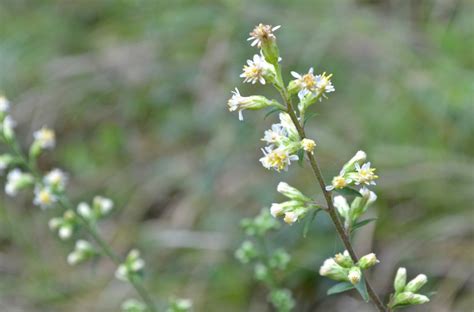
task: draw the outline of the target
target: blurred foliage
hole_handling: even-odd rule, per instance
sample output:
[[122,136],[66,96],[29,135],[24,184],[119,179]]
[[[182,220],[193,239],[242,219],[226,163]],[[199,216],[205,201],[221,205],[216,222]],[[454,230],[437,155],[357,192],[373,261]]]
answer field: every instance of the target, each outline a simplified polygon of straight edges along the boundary
[[[308,123],[308,133],[318,141],[318,155],[327,179],[358,149],[365,149],[379,170],[380,182],[376,189],[380,197],[370,214],[380,219],[357,233],[355,242],[361,255],[374,250],[382,261],[372,272],[377,289],[387,295],[397,266],[406,266],[410,272],[425,272],[431,279],[427,288],[437,292],[429,306],[421,308],[433,311],[468,311],[474,306],[472,268],[473,255],[474,145],[474,34],[473,1],[463,0],[366,0],[222,1],[82,0],[1,0],[0,5],[0,87],[12,101],[21,137],[26,144],[31,142],[31,131],[47,123],[58,131],[59,149],[41,160],[43,170],[59,164],[72,174],[71,194],[78,200],[88,199],[98,191],[117,200],[119,210],[103,232],[123,255],[137,241],[148,265],[148,284],[157,298],[167,299],[170,295],[193,298],[197,311],[267,311],[265,291],[232,256],[243,237],[238,220],[256,215],[260,208],[280,199],[274,188],[283,179],[311,195],[320,196],[310,173],[296,166],[283,175],[272,174],[258,165],[260,137],[274,116],[263,121],[263,114],[247,113],[244,124],[226,110],[226,101],[235,85],[243,62],[256,52],[244,41],[254,24],[260,21],[284,26],[277,32],[285,70],[305,71],[309,67],[334,73],[335,94],[315,108],[320,114]],[[69,268],[64,261],[69,247],[59,243],[47,230],[47,219],[56,212],[41,212],[30,205],[31,197],[20,201],[4,200],[0,212],[0,311],[117,311],[121,301],[133,292],[124,284],[112,279],[114,267],[106,260],[80,269]],[[331,284],[318,276],[317,269],[324,259],[342,249],[328,220],[320,214],[304,239],[303,224],[284,227],[270,239],[273,247],[282,246],[293,255],[287,286],[294,291],[299,311],[368,311],[369,307],[351,293],[328,297],[324,295]],[[240,88],[247,95],[258,90],[252,86]]]

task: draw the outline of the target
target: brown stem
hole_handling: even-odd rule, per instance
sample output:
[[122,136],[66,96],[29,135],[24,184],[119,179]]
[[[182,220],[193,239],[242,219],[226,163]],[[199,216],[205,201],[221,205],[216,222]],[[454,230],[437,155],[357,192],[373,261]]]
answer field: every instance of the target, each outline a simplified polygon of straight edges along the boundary
[[[313,172],[317,180],[322,191],[327,204],[328,209],[326,210],[335,226],[337,232],[351,258],[356,264],[359,260],[350,241],[349,235],[347,234],[335,209],[333,204],[331,192],[326,190],[326,187],[323,176],[316,159],[311,151],[306,153]],[[286,89],[283,87],[280,91],[281,95],[287,106],[287,111],[298,132],[301,139],[307,138],[304,129],[298,120],[290,97],[287,93]],[[374,290],[367,278],[364,276],[366,287],[370,298],[379,311],[383,312],[387,311],[384,305]]]

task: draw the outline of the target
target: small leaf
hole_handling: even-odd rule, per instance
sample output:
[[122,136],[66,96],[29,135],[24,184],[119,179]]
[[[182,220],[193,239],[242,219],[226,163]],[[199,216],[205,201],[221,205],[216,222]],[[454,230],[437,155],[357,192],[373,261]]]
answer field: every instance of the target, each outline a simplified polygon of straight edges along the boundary
[[364,220],[358,222],[353,225],[351,229],[351,233],[355,231],[355,230],[364,226],[378,219],[376,218],[372,218]]
[[265,114],[264,119],[264,120],[269,116],[274,113],[275,113],[279,111],[283,111],[282,109],[278,108],[274,108],[272,109],[268,112]]
[[297,155],[299,159],[298,158],[298,163],[302,168],[304,159],[305,154],[303,149],[299,149],[301,150],[298,150]]
[[335,285],[328,289],[327,294],[327,295],[331,295],[336,294],[350,290],[354,288],[354,287],[355,286],[350,283],[346,282],[342,282]]
[[340,194],[348,196],[353,196],[362,197],[362,196],[359,191],[356,190],[352,188],[347,187],[340,189],[336,189],[334,190]]
[[365,281],[362,277],[360,281],[360,282],[355,285],[355,287],[365,302],[369,302],[369,298],[365,283]]
[[303,237],[306,238],[308,230],[310,225],[314,220],[318,212],[322,210],[323,209],[317,208],[312,214],[311,218],[307,218],[307,220],[304,226],[303,233]]
[[314,112],[310,114],[305,116],[303,125],[306,125],[307,121],[308,121],[312,118],[320,114],[317,114],[319,113]]

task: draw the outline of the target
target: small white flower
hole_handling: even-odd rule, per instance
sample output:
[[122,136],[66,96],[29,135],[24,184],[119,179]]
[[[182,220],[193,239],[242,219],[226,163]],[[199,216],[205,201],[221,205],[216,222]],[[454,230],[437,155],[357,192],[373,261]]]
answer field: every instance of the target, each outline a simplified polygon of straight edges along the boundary
[[54,131],[48,128],[44,127],[39,130],[35,132],[34,133],[33,135],[35,140],[35,144],[38,144],[39,147],[43,149],[51,149],[55,147],[55,135]]
[[74,251],[70,253],[69,253],[67,257],[67,263],[72,266],[76,265],[82,260],[81,257],[80,253]]
[[306,94],[315,92],[317,85],[316,77],[314,75],[314,70],[311,66],[307,74],[302,75],[294,71],[291,72],[291,75],[297,80],[295,80],[300,90],[298,93],[298,96],[301,100]]
[[273,203],[271,206],[270,211],[271,215],[276,218],[283,214],[283,206],[281,204],[277,203]]
[[273,75],[275,71],[274,66],[267,62],[263,56],[255,54],[252,60],[247,60],[247,65],[244,65],[243,72],[240,77],[244,78],[244,83],[247,82],[254,84],[258,81],[264,86],[266,82],[265,78]]
[[67,175],[61,170],[59,169],[54,169],[48,173],[44,178],[44,183],[49,186],[56,190],[64,190],[65,187],[68,179]]
[[341,175],[337,175],[339,176],[335,176],[332,180],[332,184],[328,186],[326,186],[326,190],[329,191],[331,191],[335,189],[341,189],[349,185],[352,181],[352,180]]
[[95,254],[95,250],[92,244],[85,240],[80,240],[76,241],[74,250],[68,255],[67,260],[68,264],[73,265],[75,265],[86,260],[90,258]]
[[248,41],[252,41],[251,46],[255,46],[256,45],[260,48],[264,42],[271,40],[275,40],[276,38],[274,34],[272,33],[281,27],[280,25],[273,27],[270,25],[265,25],[261,23],[260,24],[256,26],[250,34],[250,37],[246,40]]
[[271,128],[271,129],[265,131],[262,140],[270,144],[274,144],[280,141],[281,139],[282,138],[287,136],[287,133],[285,128],[280,124],[273,124]]
[[332,76],[332,74],[328,75],[327,76],[325,72],[321,75],[318,75],[315,77],[316,83],[317,92],[323,96],[326,97],[325,93],[335,92],[335,89],[330,79]]
[[361,271],[359,267],[352,267],[349,272],[348,274],[348,278],[350,282],[354,285],[355,285],[360,282],[361,276]]
[[360,163],[355,163],[355,168],[357,172],[354,176],[355,183],[358,185],[360,184],[371,185],[376,185],[375,181],[373,181],[379,177],[375,174],[375,168],[370,168],[371,164],[372,163],[368,162],[364,164],[363,163],[362,167],[358,164]]
[[283,170],[286,171],[288,170],[288,167],[291,163],[291,161],[298,161],[298,155],[290,155],[286,149],[282,148],[273,149],[269,147],[265,147],[265,149],[262,149],[264,156],[259,160],[266,169],[273,169],[279,172]]
[[62,218],[53,218],[49,220],[48,225],[49,229],[53,231],[57,230],[61,225],[63,221]]
[[83,202],[82,202],[78,204],[77,209],[78,214],[87,219],[89,219],[93,217],[92,210],[88,204]]
[[68,224],[64,224],[59,228],[58,235],[62,240],[67,240],[72,237],[73,230],[72,226]]
[[307,138],[306,138],[301,141],[301,144],[304,150],[307,152],[313,153],[316,145],[315,141]]
[[12,138],[14,133],[14,129],[16,126],[16,121],[12,119],[12,117],[8,115],[3,119],[3,121],[0,125],[0,132],[3,132],[4,137],[8,139],[10,139]]
[[100,196],[96,196],[95,198],[94,196],[93,202],[94,206],[98,208],[99,211],[102,216],[108,214],[113,208],[114,204],[112,200],[111,199]]
[[128,275],[129,273],[127,267],[123,264],[121,264],[117,269],[115,272],[115,277],[120,280],[124,281],[128,281]]
[[8,112],[10,108],[10,104],[7,98],[3,96],[0,96],[0,113],[6,113]]
[[284,219],[283,219],[285,223],[289,224],[293,224],[294,223],[298,220],[299,214],[293,211],[289,211],[285,213]]
[[349,214],[350,208],[350,207],[345,197],[344,197],[340,195],[334,197],[333,202],[334,206],[338,211],[340,215],[347,219]]
[[52,191],[52,190],[48,187],[39,186],[35,188],[35,196],[33,202],[36,205],[43,209],[47,208],[51,208],[57,201],[57,197]]
[[7,195],[12,196],[16,196],[19,190],[33,182],[33,178],[30,174],[24,173],[19,169],[14,169],[8,173],[7,177],[7,181],[5,187],[5,191]]

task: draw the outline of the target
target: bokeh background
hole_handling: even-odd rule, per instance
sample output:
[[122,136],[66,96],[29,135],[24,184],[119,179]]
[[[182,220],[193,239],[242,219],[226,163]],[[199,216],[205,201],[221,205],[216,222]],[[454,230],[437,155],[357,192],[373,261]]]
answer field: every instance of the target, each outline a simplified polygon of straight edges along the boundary
[[[239,76],[243,62],[257,52],[245,41],[256,22],[283,26],[277,33],[287,81],[289,70],[303,72],[313,65],[317,72],[332,71],[336,92],[313,109],[320,114],[309,123],[307,133],[318,140],[318,155],[327,179],[337,173],[341,165],[359,149],[367,151],[381,178],[376,188],[379,199],[368,215],[379,219],[356,234],[355,243],[360,254],[374,251],[382,261],[373,271],[371,278],[382,296],[389,294],[396,267],[406,266],[410,276],[423,272],[431,278],[425,292],[436,292],[429,304],[411,311],[471,311],[474,307],[473,287],[474,115],[474,4],[468,0],[366,0],[221,1],[189,0],[161,1],[131,0],[1,0],[0,5],[0,87],[13,103],[19,135],[26,149],[32,140],[31,132],[45,124],[57,129],[59,148],[40,159],[44,171],[58,165],[71,173],[70,195],[78,201],[98,193],[112,197],[118,205],[115,214],[101,226],[104,234],[122,255],[134,245],[142,250],[147,263],[147,285],[158,300],[176,296],[193,298],[196,311],[269,311],[265,289],[252,278],[252,269],[241,266],[232,255],[244,237],[239,227],[239,219],[256,215],[262,208],[282,199],[274,189],[282,179],[319,198],[320,194],[309,171],[294,165],[288,173],[278,175],[259,166],[262,133],[276,118],[275,114],[264,120],[264,113],[247,113],[243,123],[226,110],[226,101],[235,85],[245,94],[261,92],[270,97],[278,95],[270,89],[241,84]],[[47,222],[56,211],[43,212],[32,206],[29,195],[13,200],[2,195],[0,214],[0,311],[117,311],[122,300],[135,294],[126,284],[113,279],[114,267],[106,260],[76,268],[69,268],[64,260],[73,243],[63,244],[48,231]],[[273,247],[283,246],[294,256],[284,284],[293,290],[298,303],[297,311],[373,311],[352,292],[330,297],[324,293],[333,284],[316,273],[323,260],[342,249],[329,220],[320,214],[304,239],[302,223],[283,228],[268,239]]]

